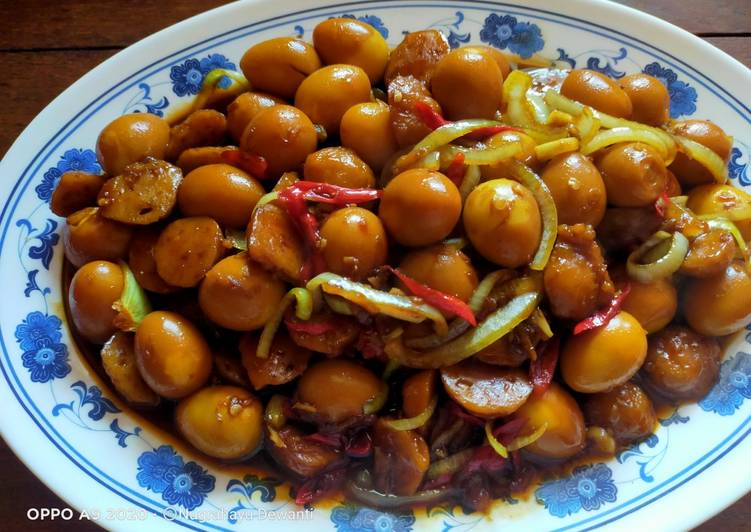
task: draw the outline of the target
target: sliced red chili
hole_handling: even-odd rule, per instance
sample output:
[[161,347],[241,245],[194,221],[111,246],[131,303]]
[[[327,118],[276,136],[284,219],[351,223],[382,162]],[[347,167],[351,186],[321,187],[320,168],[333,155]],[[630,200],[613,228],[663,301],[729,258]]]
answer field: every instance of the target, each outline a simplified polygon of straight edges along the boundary
[[458,188],[460,186],[464,178],[465,172],[465,164],[464,166],[465,156],[462,152],[456,154],[453,160],[448,167],[445,174]]
[[355,347],[365,359],[370,359],[374,358],[379,359],[384,358],[385,354],[384,350],[385,346],[383,341],[376,328],[368,328],[362,329],[359,335]]
[[426,103],[423,101],[419,101],[415,103],[414,109],[420,119],[423,123],[425,125],[432,130],[452,122],[445,119],[436,111]]
[[540,395],[549,387],[554,375],[559,357],[560,341],[557,336],[548,341],[538,352],[536,359],[531,362],[529,370],[529,377],[533,385],[533,394]]
[[613,298],[607,308],[594,314],[594,315],[581,321],[574,326],[573,334],[577,335],[582,333],[605,325],[619,312],[623,302],[630,292],[631,287],[628,282]]
[[350,437],[346,442],[344,448],[347,455],[353,458],[364,458],[370,456],[373,451],[372,439],[368,431],[364,430],[361,430]]
[[[447,120],[439,113],[423,101],[419,101],[414,104],[414,109],[423,124],[430,129],[434,130],[442,126],[453,123]],[[517,128],[509,126],[497,125],[499,126],[490,126],[479,128],[468,134],[464,138],[475,140],[481,140],[504,131],[513,131],[520,132],[521,130]]]
[[305,282],[315,275],[325,270],[326,266],[320,247],[321,238],[317,219],[308,210],[303,190],[293,185],[278,192],[278,200],[293,221],[304,241],[308,257],[302,268],[301,276]]
[[517,417],[493,429],[493,434],[499,441],[505,445],[510,443],[517,438],[526,425],[527,423],[527,419],[523,417]]
[[485,425],[485,420],[482,419],[467,412],[456,403],[452,401],[451,404],[451,410],[452,414],[475,426],[482,427]]
[[502,457],[489,445],[483,444],[475,449],[472,457],[461,472],[471,474],[483,471],[489,473],[495,472],[505,468],[507,464],[507,460]]
[[346,478],[346,468],[342,468],[323,473],[306,481],[296,489],[295,503],[302,506],[319,500],[332,492],[341,488]]
[[332,319],[323,321],[305,321],[296,319],[292,317],[285,316],[285,324],[289,330],[298,333],[313,335],[322,335],[335,330],[339,327],[336,319]]
[[312,434],[304,436],[305,440],[316,443],[339,449],[343,447],[343,436],[338,433],[333,433],[317,432]]
[[477,325],[476,317],[468,305],[457,297],[438,291],[415,280],[395,268],[388,266],[386,268],[399,278],[399,279],[411,293],[437,309],[452,315],[455,315],[465,320],[473,326]]
[[331,184],[307,181],[300,181],[287,188],[293,188],[302,192],[304,200],[333,204],[341,206],[349,204],[357,204],[377,200],[382,196],[382,190],[366,188],[349,188]]
[[254,177],[260,179],[266,179],[270,176],[267,175],[268,164],[264,157],[254,154],[247,153],[237,149],[228,149],[221,152],[220,157],[228,163],[248,173]]

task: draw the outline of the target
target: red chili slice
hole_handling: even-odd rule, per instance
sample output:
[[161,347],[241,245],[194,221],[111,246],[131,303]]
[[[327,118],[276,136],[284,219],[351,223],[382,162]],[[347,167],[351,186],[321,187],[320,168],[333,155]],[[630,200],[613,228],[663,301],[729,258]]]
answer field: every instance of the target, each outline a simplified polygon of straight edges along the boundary
[[324,473],[308,480],[298,487],[295,499],[295,503],[302,506],[319,500],[333,491],[338,490],[343,484],[346,479],[346,468],[341,468],[328,472]]
[[463,153],[457,153],[444,174],[458,187],[460,186],[464,178],[465,172],[465,164],[464,166],[465,157]]
[[540,396],[549,386],[552,381],[558,361],[560,346],[560,339],[556,336],[544,345],[537,354],[537,358],[531,362],[529,372],[530,379],[533,385],[533,393]]
[[270,176],[267,175],[268,164],[264,157],[257,155],[243,152],[238,149],[228,149],[221,152],[220,157],[228,163],[241,169],[256,178],[261,179],[266,179]]
[[472,311],[468,305],[457,297],[438,291],[415,280],[395,268],[386,265],[387,269],[397,276],[410,292],[430,305],[442,311],[462,318],[473,326],[477,325],[476,319]]
[[[418,116],[425,126],[432,130],[445,125],[453,123],[447,120],[431,107],[423,101],[419,101],[414,104],[414,109]],[[481,140],[504,131],[513,131],[520,132],[521,130],[517,128],[509,126],[497,125],[499,126],[490,126],[479,128],[465,136],[465,138],[476,140]]]
[[619,312],[623,302],[630,292],[631,286],[627,283],[614,297],[607,308],[577,323],[572,334],[577,335],[582,333],[605,325]]
[[324,321],[315,321],[317,322],[299,320],[289,317],[285,317],[285,324],[288,329],[294,332],[315,335],[322,335],[326,333],[337,329],[338,325],[335,319]]

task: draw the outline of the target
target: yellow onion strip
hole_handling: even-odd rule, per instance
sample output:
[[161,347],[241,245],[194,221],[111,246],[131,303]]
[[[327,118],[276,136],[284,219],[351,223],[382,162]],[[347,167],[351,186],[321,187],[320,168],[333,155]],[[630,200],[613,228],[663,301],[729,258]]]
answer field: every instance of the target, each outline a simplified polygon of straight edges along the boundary
[[703,166],[710,172],[717,183],[724,184],[727,180],[727,167],[725,161],[711,149],[702,144],[681,136],[675,135],[672,137],[679,145],[681,149],[689,158],[694,160]]
[[287,400],[284,396],[275,394],[270,399],[265,409],[264,418],[267,424],[274,429],[281,429],[286,423],[286,417],[284,413],[284,406]]
[[311,292],[304,288],[297,287],[290,290],[282,299],[274,313],[269,319],[265,325],[260,336],[256,354],[258,358],[264,359],[268,357],[273,339],[282,321],[285,312],[293,302],[296,302],[295,314],[298,319],[305,321],[309,320],[313,310],[313,298]]
[[676,142],[670,134],[661,129],[637,122],[620,118],[598,111],[566,97],[555,91],[552,90],[545,93],[545,100],[548,105],[555,109],[577,116],[582,115],[588,108],[594,119],[598,120],[601,127],[609,129],[620,128],[628,128],[648,131],[660,138],[662,145],[660,149],[661,153],[665,153],[665,163],[668,164],[672,163],[677,150]]
[[495,451],[499,455],[504,458],[508,458],[508,449],[494,436],[493,431],[493,422],[494,421],[490,420],[485,423],[485,427],[484,427],[487,440],[490,445]]
[[544,423],[529,435],[516,437],[510,444],[505,446],[493,435],[493,422],[492,420],[485,423],[485,433],[489,444],[498,454],[504,458],[508,458],[508,452],[516,451],[533,443],[541,437],[547,429],[547,422]]
[[496,147],[486,148],[467,148],[459,146],[451,145],[444,146],[441,150],[441,157],[442,161],[448,164],[455,159],[456,155],[460,153],[464,156],[464,163],[468,165],[492,165],[510,159],[518,154],[522,151],[521,143],[516,141],[512,141]]
[[581,113],[574,120],[574,125],[581,144],[586,144],[599,132],[601,125],[600,120],[594,116],[591,107],[584,107]]
[[[194,100],[191,108],[191,112],[205,108],[209,102],[214,93],[218,89],[224,91],[238,94],[249,89],[250,85],[246,78],[240,74],[234,71],[223,69],[214,69],[206,74],[203,80],[202,87]],[[232,80],[232,85],[227,89],[221,89],[217,86],[225,78]]]
[[518,450],[531,444],[538,440],[545,432],[548,426],[547,422],[544,422],[543,424],[530,434],[524,436],[520,436],[514,439],[511,443],[506,446],[506,449],[510,452]]
[[463,203],[468,196],[480,182],[482,176],[479,166],[472,164],[467,168],[463,181],[460,183],[459,191]]
[[437,395],[434,395],[425,410],[416,416],[409,418],[390,420],[384,422],[392,429],[400,431],[404,431],[416,429],[425,425],[432,416],[437,405],[438,399]]
[[537,145],[535,148],[535,154],[538,160],[542,161],[546,161],[551,159],[558,155],[579,150],[579,140],[574,137],[568,137]]
[[427,155],[419,162],[418,167],[427,169],[435,171],[439,170],[440,166],[440,153],[437,151],[433,151]]
[[306,287],[310,293],[317,293],[319,289],[326,294],[338,296],[362,308],[370,314],[383,314],[394,318],[413,323],[419,323],[427,319],[432,320],[436,334],[445,335],[449,329],[444,317],[437,309],[420,301],[419,299],[378,290],[372,287],[326,271],[309,281]]
[[387,384],[382,381],[380,386],[379,391],[375,397],[368,401],[363,405],[363,412],[365,415],[369,415],[377,413],[385,404],[388,398],[389,388]]
[[468,119],[454,122],[438,127],[424,138],[407,153],[398,158],[394,166],[394,173],[397,173],[404,169],[409,168],[416,164],[428,154],[477,129],[488,127],[504,125],[497,121],[480,119]]
[[562,111],[557,110],[553,110],[547,117],[545,124],[556,127],[561,126],[567,126],[575,121],[574,117],[571,115]]
[[530,320],[540,331],[543,335],[545,339],[549,339],[553,337],[554,334],[546,317],[541,309],[537,308],[530,318]]
[[728,232],[733,236],[739,250],[744,261],[749,262],[749,248],[740,231],[736,225],[729,219],[714,215],[704,215],[698,217],[707,223],[710,228],[723,230]]
[[541,124],[537,119],[534,107],[527,97],[528,92],[532,85],[532,78],[528,73],[517,70],[513,70],[504,81],[502,90],[503,100],[508,105],[504,117],[509,124],[520,128],[538,143],[543,143],[567,136],[567,129],[563,127],[552,127]]
[[611,129],[603,130],[596,134],[589,142],[582,146],[582,154],[589,155],[601,149],[617,143],[628,142],[641,142],[649,145],[656,149],[663,160],[667,161],[669,156],[667,149],[660,136],[651,131],[646,129],[626,127],[616,127]]
[[514,160],[511,165],[512,176],[531,192],[539,207],[543,225],[541,238],[539,246],[529,266],[533,270],[540,271],[544,269],[552,252],[557,236],[558,221],[555,203],[550,191],[544,181],[525,165]]
[[[513,270],[505,269],[492,272],[485,276],[473,293],[468,303],[471,310],[474,315],[478,315],[482,309],[483,304],[490,294],[492,290],[498,283],[507,281],[513,278],[516,274]],[[418,338],[411,338],[404,341],[405,345],[411,348],[420,349],[426,349],[433,348],[452,340],[465,332],[469,327],[469,323],[465,320],[460,318],[456,318],[449,324],[448,333],[442,336],[434,334]]]
[[388,357],[408,367],[424,369],[439,368],[455,364],[475,354],[504,336],[530,316],[540,302],[542,295],[542,280],[538,275],[519,279],[510,282],[523,286],[528,280],[533,285],[529,291],[520,293],[511,299],[507,304],[488,315],[478,326],[452,341],[430,350],[418,351],[410,349],[403,345],[400,337],[386,342],[385,351]]
[[[668,277],[679,269],[689,249],[689,241],[682,233],[676,232],[672,234],[662,231],[658,231],[628,257],[626,266],[628,275],[632,278],[640,282],[646,283]],[[646,264],[637,262],[656,247],[665,243],[670,239],[670,246],[664,254],[655,260]]]

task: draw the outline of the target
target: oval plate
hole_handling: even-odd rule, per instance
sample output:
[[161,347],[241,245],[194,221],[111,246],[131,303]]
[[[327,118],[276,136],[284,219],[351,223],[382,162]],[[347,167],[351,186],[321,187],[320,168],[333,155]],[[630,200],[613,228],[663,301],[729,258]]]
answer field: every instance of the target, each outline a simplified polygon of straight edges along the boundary
[[261,525],[264,530],[288,530],[295,525],[314,530],[478,530],[501,527],[505,530],[585,530],[606,525],[614,529],[687,529],[718,512],[751,488],[748,464],[751,448],[751,348],[744,333],[728,342],[719,383],[699,404],[682,407],[661,420],[657,433],[609,461],[578,468],[570,478],[548,479],[526,500],[511,499],[495,506],[488,517],[448,507],[390,513],[335,502],[306,512],[289,501],[287,488],[274,479],[251,475],[239,468],[216,467],[127,409],[82,359],[66,322],[62,301],[60,220],[49,212],[48,201],[59,176],[69,169],[99,171],[93,149],[99,131],[117,115],[138,111],[163,115],[196,94],[206,73],[216,67],[236,69],[243,52],[253,43],[275,36],[296,35],[309,39],[315,23],[333,16],[352,16],[371,23],[394,45],[409,30],[435,28],[445,33],[452,46],[481,42],[524,57],[538,55],[615,76],[644,71],[663,80],[670,92],[672,117],[701,117],[717,121],[736,139],[729,166],[731,178],[738,186],[751,186],[751,145],[744,143],[751,121],[751,71],[699,39],[667,23],[619,5],[588,0],[568,1],[554,13],[543,0],[505,3],[478,1],[388,1],[360,2],[259,0],[232,4],[184,21],[124,50],[83,77],[46,108],[22,134],[0,164],[0,277],[4,282],[4,301],[0,306],[1,428],[3,437],[19,457],[57,494],[107,528],[235,530]]

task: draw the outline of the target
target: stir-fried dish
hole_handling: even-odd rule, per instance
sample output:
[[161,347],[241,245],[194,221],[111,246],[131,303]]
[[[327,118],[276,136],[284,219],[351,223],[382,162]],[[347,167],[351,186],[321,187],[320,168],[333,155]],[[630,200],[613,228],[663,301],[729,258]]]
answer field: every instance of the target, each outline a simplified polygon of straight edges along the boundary
[[392,51],[376,29],[354,19],[329,19],[315,27],[312,44],[293,38],[275,38],[250,47],[239,62],[243,72],[211,71],[191,108],[172,123],[145,112],[118,117],[102,130],[96,147],[103,174],[64,173],[51,200],[54,213],[68,218],[64,233],[70,319],[83,343],[97,346],[103,370],[122,399],[144,412],[158,411],[193,448],[211,457],[229,462],[268,463],[288,479],[299,505],[339,494],[362,504],[388,508],[445,502],[479,510],[582,457],[609,455],[650,435],[657,425],[656,406],[700,400],[718,380],[721,338],[751,323],[751,281],[747,242],[751,237],[751,195],[726,183],[726,164],[733,140],[716,124],[703,120],[670,121],[667,88],[653,76],[635,73],[615,81],[598,72],[525,64],[488,46],[453,48],[434,30],[412,32]]

